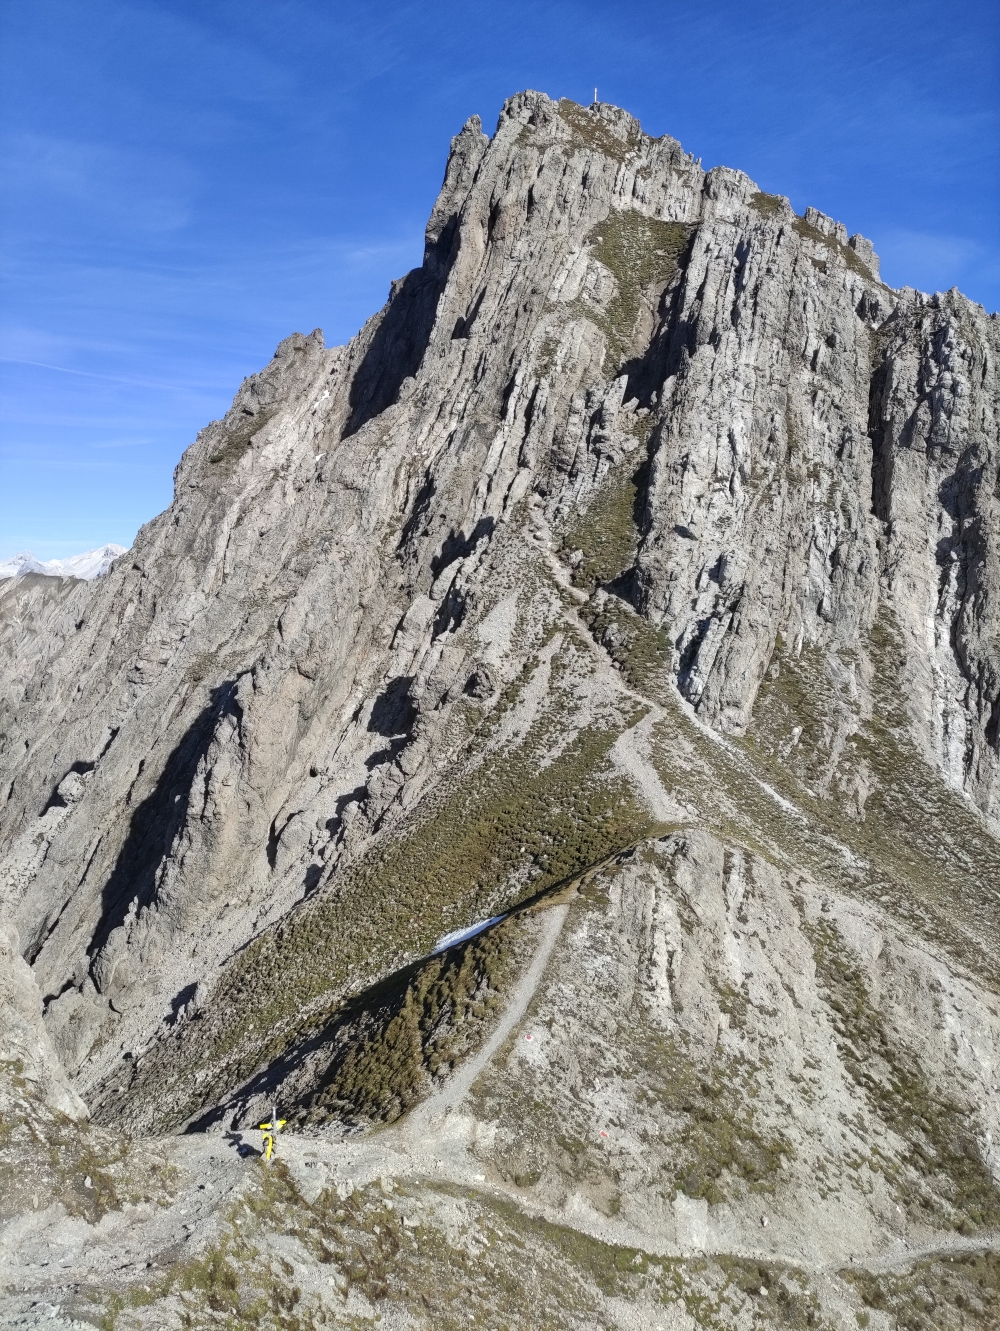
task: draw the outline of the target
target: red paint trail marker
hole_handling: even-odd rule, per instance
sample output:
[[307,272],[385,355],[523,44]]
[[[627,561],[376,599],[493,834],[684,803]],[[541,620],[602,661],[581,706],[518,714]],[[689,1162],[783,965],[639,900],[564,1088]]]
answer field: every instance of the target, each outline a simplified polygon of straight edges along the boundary
[[602,1129],[601,1131],[600,1129],[600,1135],[603,1139],[608,1137],[608,1135],[607,1131]]
[[532,1041],[533,1037],[532,1034],[526,1034],[525,1036],[525,1040],[529,1042]]

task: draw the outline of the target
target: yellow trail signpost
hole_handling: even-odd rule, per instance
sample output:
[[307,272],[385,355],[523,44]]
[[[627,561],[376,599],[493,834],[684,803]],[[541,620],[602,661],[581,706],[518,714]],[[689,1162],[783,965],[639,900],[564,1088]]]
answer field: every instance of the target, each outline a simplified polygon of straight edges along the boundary
[[287,1120],[277,1118],[276,1105],[272,1111],[272,1119],[268,1122],[259,1123],[259,1129],[262,1133],[262,1153],[265,1160],[270,1160],[274,1154],[276,1134],[284,1127]]

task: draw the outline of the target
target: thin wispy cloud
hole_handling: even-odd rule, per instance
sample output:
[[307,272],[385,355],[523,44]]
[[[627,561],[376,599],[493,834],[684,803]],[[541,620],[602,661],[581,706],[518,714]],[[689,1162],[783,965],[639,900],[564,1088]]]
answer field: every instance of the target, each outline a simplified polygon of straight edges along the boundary
[[91,448],[100,450],[107,449],[132,448],[143,448],[151,446],[156,442],[152,439],[124,439],[105,441],[95,441],[90,444]]
[[138,380],[88,371],[36,361],[19,359],[12,357],[0,356],[0,363],[30,367],[93,379],[139,387],[159,390],[171,386],[165,383],[145,380]]
[[152,160],[148,154],[100,143],[33,133],[19,133],[0,137],[0,162],[9,190],[20,199],[29,216],[46,231],[45,216],[54,206],[73,207],[81,224],[96,223],[117,232],[172,232],[186,225],[191,219],[190,195],[194,185],[193,173],[181,161],[160,155]]

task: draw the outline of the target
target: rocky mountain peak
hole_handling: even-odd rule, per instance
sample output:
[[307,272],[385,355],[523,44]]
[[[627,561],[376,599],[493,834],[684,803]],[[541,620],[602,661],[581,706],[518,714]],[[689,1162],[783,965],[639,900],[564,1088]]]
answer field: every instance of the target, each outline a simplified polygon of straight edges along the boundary
[[[625,111],[521,93],[505,103],[492,139],[473,116],[454,139],[419,267],[393,283],[386,304],[345,347],[293,333],[181,458],[172,504],[95,583],[19,578],[0,584],[1,896],[45,1013],[36,1100],[50,1125],[82,1096],[105,1143],[128,1139],[115,1187],[182,1160],[177,1209],[197,1191],[190,1161],[225,1195],[253,1199],[255,1243],[285,1242],[299,1303],[335,1322],[457,1301],[489,1325],[645,1325],[666,1306],[674,1325],[818,1325],[911,1313],[912,1259],[940,1308],[955,1294],[988,1327],[998,1270],[991,1237],[998,1222],[997,811],[997,320],[955,291],[932,297],[883,285],[872,243],[811,208],[802,217],[736,169],[706,170],[673,138],[649,138]],[[198,1241],[232,1316],[260,1318],[253,1264],[222,1209],[198,1201]],[[137,1327],[202,1315],[191,1264],[174,1254],[175,1282],[145,1303],[131,1277],[106,1277]],[[288,1122],[285,1172],[262,1173],[230,1150],[277,1105]],[[538,1287],[528,1303],[511,1275],[530,1241]],[[69,1206],[45,1219],[22,1203],[46,1244]],[[458,1234],[472,1234],[480,1265],[470,1268]],[[152,1219],[121,1244],[152,1244]]]

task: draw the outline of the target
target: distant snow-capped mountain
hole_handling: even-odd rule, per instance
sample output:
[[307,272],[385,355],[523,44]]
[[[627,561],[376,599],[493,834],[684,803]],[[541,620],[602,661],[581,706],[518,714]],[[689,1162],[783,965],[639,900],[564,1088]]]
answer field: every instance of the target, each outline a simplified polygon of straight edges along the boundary
[[114,560],[126,552],[126,547],[110,543],[97,549],[61,560],[39,561],[30,551],[24,551],[5,561],[0,561],[0,580],[30,573],[56,577],[69,577],[86,580],[97,578],[107,572]]

